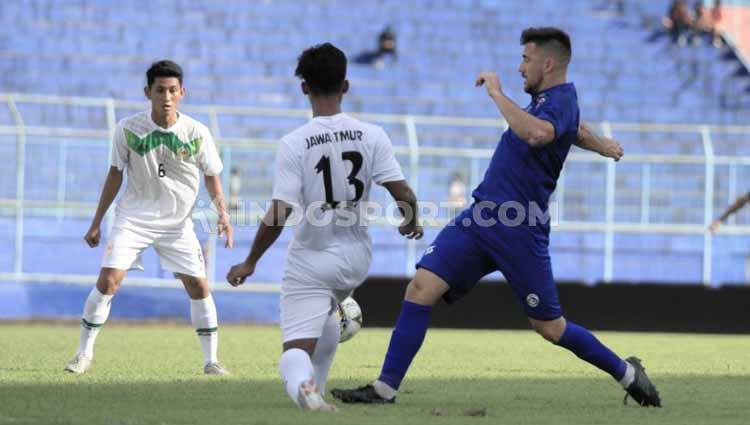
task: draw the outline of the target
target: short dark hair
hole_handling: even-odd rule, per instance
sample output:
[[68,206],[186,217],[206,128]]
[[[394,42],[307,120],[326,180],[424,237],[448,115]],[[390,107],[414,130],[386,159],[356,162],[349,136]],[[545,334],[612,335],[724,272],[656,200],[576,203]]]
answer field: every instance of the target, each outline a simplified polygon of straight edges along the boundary
[[564,64],[569,64],[572,54],[572,49],[569,35],[560,29],[553,27],[533,27],[523,30],[521,37],[521,46],[531,42],[541,47],[551,47],[559,54]]
[[183,81],[183,70],[178,64],[170,60],[161,60],[153,63],[149,68],[146,73],[148,87],[151,87],[157,77],[174,77],[178,79],[181,85]]
[[341,89],[346,77],[347,63],[347,59],[344,53],[339,49],[330,43],[326,43],[310,47],[304,51],[299,57],[297,66],[295,72],[295,76],[299,77],[306,83],[313,94],[326,95],[334,94]]

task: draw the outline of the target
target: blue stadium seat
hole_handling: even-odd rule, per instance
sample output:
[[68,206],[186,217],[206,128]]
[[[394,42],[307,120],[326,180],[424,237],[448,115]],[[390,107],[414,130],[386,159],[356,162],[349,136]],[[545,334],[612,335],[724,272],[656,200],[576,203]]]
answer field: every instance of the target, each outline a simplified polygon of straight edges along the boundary
[[[500,67],[508,86],[518,93],[520,87],[513,77],[517,59],[517,34],[523,26],[546,21],[562,25],[574,36],[576,81],[580,89],[604,103],[614,102],[624,106],[621,112],[599,109],[590,115],[607,120],[660,120],[668,122],[693,121],[694,112],[720,95],[722,78],[715,78],[708,96],[688,93],[674,105],[663,104],[662,114],[636,114],[643,104],[671,98],[684,75],[673,70],[682,60],[697,60],[706,66],[702,71],[707,75],[729,74],[733,65],[719,61],[715,50],[706,45],[697,47],[689,53],[669,48],[668,43],[645,43],[649,30],[636,25],[642,17],[659,18],[665,5],[643,0],[628,3],[624,23],[595,13],[595,1],[570,3],[567,16],[561,18],[542,13],[530,17],[524,3],[483,1],[478,9],[466,5],[472,2],[457,2],[449,9],[428,7],[400,8],[397,2],[385,0],[366,4],[354,11],[342,0],[303,7],[291,0],[268,4],[180,4],[180,19],[150,25],[161,17],[134,6],[110,3],[56,5],[49,0],[34,3],[35,14],[45,13],[56,34],[55,43],[49,43],[49,30],[32,32],[32,36],[11,36],[10,52],[30,59],[29,51],[45,52],[44,70],[54,72],[60,62],[81,63],[86,70],[98,58],[127,57],[142,64],[159,57],[170,56],[188,65],[191,74],[213,76],[215,81],[226,75],[243,75],[255,77],[291,76],[291,63],[302,47],[320,38],[316,23],[327,17],[367,17],[363,20],[341,19],[338,25],[327,28],[326,38],[337,42],[353,54],[360,50],[372,48],[374,35],[385,25],[393,25],[399,33],[400,61],[385,70],[351,66],[351,75],[372,80],[392,81],[395,85],[383,94],[411,96],[412,81],[431,81],[417,86],[417,96],[440,99],[444,105],[410,104],[408,98],[397,100],[403,106],[385,105],[368,98],[375,89],[353,90],[352,96],[363,96],[363,101],[355,103],[363,110],[467,114],[487,115],[487,109],[471,105],[457,105],[449,100],[465,98],[472,90],[460,90],[451,79],[461,75],[465,80],[484,67]],[[9,8],[0,18],[7,27],[39,24],[31,18],[27,8]],[[297,106],[292,97],[230,97],[229,104],[260,102],[282,106]],[[100,88],[77,83],[73,77],[70,82],[79,95],[98,95]],[[131,84],[119,84],[109,91],[118,98],[133,98]],[[736,115],[726,113],[704,116],[709,122],[736,123]],[[555,10],[556,1],[542,0],[535,3],[535,10]],[[141,67],[124,70],[134,76],[124,81],[142,81]],[[212,96],[202,95],[201,100],[220,101],[226,93]],[[351,39],[349,33],[373,34],[361,40]],[[14,83],[22,91],[30,89],[18,77]],[[51,89],[59,93],[72,93],[65,85]],[[645,57],[648,67],[642,62],[618,58]],[[287,94],[286,87],[275,87],[272,91]],[[408,69],[412,77],[405,81],[403,71]],[[216,67],[191,64],[222,63]],[[71,70],[70,76],[88,75]],[[486,37],[476,37],[478,27]]]
[[[329,40],[342,47],[350,57],[374,47],[376,34],[390,24],[398,34],[399,59],[380,68],[351,64],[348,73],[353,86],[344,103],[347,111],[480,117],[496,117],[495,106],[471,82],[478,71],[485,69],[497,70],[509,94],[520,104],[528,102],[516,70],[521,53],[517,35],[528,25],[555,24],[571,31],[574,53],[570,76],[578,88],[584,121],[732,124],[750,123],[750,95],[734,88],[747,86],[747,81],[732,76],[737,63],[721,59],[723,52],[706,45],[682,49],[671,46],[667,38],[647,43],[651,29],[640,22],[659,19],[666,12],[666,2],[636,0],[627,2],[625,16],[617,18],[596,12],[597,0],[566,2],[566,16],[552,15],[560,3],[556,0],[517,1],[481,0],[418,0],[410,8],[395,0],[366,1],[354,8],[345,0],[309,3],[286,0],[270,2],[178,2],[178,18],[148,1],[59,2],[39,0],[27,5],[12,1],[0,8],[0,22],[7,30],[0,39],[6,58],[0,65],[0,83],[5,91],[142,100],[143,71],[152,61],[169,56],[185,68],[189,104],[216,104],[300,108],[309,107],[293,75],[295,57],[308,45]],[[693,238],[653,237],[646,235],[617,235],[615,278],[643,279],[651,256],[662,255],[668,270],[652,279],[679,280],[676,269],[695,270],[702,242]],[[654,165],[651,169],[653,206],[648,219],[655,222],[702,223],[701,197],[703,173],[701,166]],[[568,162],[565,169],[566,220],[604,221],[605,169],[601,164]],[[71,139],[66,161],[65,196],[68,201],[95,202],[99,193],[81,181],[102,181],[106,172],[108,143],[92,146]],[[600,280],[602,236],[562,233],[554,238],[555,267],[558,278]],[[703,154],[702,140],[694,134],[614,132],[629,153]],[[21,104],[21,110],[28,125],[99,129],[107,127],[102,110]],[[499,138],[500,128],[418,127],[421,146],[493,148]],[[220,115],[221,136],[275,140],[305,120]],[[56,186],[57,140],[44,145],[29,144],[27,157],[38,161],[36,173],[27,173],[27,199],[46,200]],[[242,168],[251,184],[243,186],[242,197],[261,200],[268,196],[274,154],[233,150],[230,164]],[[470,161],[421,158],[419,197],[438,201],[447,195],[448,170],[471,170]],[[617,221],[641,222],[642,168],[617,165],[617,200],[627,206],[614,211]],[[393,273],[393,264],[405,261],[405,246],[393,229],[372,229],[375,246],[373,273]],[[717,155],[750,154],[746,135],[713,134]],[[4,135],[0,145],[3,175],[15,175],[15,144]],[[742,243],[728,252],[727,269],[737,270],[744,259]],[[385,126],[396,146],[408,144],[403,125]],[[0,179],[0,198],[15,197],[15,179]],[[745,276],[716,267],[719,280],[741,280]],[[38,248],[41,256],[55,253],[32,240],[30,252]],[[0,125],[13,125],[9,113],[0,108]],[[223,267],[238,259],[234,253],[217,259]],[[277,281],[281,278],[276,269],[258,278]],[[276,250],[267,261],[280,261],[284,250]],[[152,257],[150,276],[162,273]],[[719,181],[716,190],[726,197],[729,189]],[[750,178],[750,172],[740,169],[741,182]],[[737,222],[750,223],[750,215],[740,215]],[[483,171],[487,160],[480,160],[479,169]],[[53,224],[47,236],[57,234]]]

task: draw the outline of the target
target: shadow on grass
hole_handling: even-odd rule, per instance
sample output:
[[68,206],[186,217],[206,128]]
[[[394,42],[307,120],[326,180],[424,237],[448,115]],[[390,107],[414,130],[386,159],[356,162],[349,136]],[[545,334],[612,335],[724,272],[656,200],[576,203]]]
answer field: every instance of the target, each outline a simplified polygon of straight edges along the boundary
[[[199,377],[170,382],[157,381],[133,382],[94,382],[91,376],[71,376],[56,383],[22,384],[0,383],[0,424],[26,425],[31,424],[73,425],[84,424],[130,425],[153,424],[318,424],[344,423],[355,424],[493,423],[514,424],[679,424],[694,423],[717,424],[743,424],[750,415],[750,406],[747,402],[750,377],[714,376],[693,376],[657,377],[656,382],[662,394],[665,408],[647,409],[621,403],[624,393],[616,384],[605,378],[578,378],[418,379],[405,381],[396,405],[379,406],[341,405],[338,415],[300,412],[292,405],[279,381],[255,381],[236,378],[218,379]],[[350,388],[364,383],[334,379],[328,387]]]

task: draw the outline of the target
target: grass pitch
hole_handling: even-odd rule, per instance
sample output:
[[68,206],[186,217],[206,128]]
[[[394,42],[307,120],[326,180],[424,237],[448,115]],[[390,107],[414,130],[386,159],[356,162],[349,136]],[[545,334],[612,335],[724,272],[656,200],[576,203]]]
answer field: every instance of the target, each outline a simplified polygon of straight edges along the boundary
[[[431,330],[408,375],[395,406],[353,406],[339,404],[339,414],[300,412],[287,397],[276,372],[281,343],[278,329],[271,327],[223,326],[220,331],[220,359],[234,374],[227,378],[202,376],[202,358],[195,334],[188,325],[108,325],[99,336],[93,370],[77,377],[61,370],[74,353],[80,331],[75,325],[0,324],[0,425],[39,424],[96,424],[129,425],[152,424],[399,424],[689,424],[747,424],[750,419],[750,337],[676,334],[598,333],[600,338],[622,355],[638,354],[663,395],[664,409],[647,409],[621,403],[624,393],[612,379],[562,349],[549,344],[530,332],[502,331]],[[339,348],[328,387],[352,387],[376,378],[388,343],[389,329],[367,329]]]

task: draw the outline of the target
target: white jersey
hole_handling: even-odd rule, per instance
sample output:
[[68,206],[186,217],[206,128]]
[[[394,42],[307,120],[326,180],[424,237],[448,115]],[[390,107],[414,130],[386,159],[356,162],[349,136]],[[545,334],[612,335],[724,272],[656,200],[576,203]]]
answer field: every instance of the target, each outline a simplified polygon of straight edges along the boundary
[[300,207],[305,216],[297,226],[288,252],[285,276],[294,280],[318,281],[322,285],[341,289],[357,287],[363,281],[369,269],[371,258],[371,243],[360,207],[367,204],[372,183],[381,184],[405,179],[395,157],[390,139],[381,127],[366,123],[341,113],[333,116],[317,117],[281,139],[277,154],[272,198]]
[[110,165],[120,170],[127,169],[127,187],[116,208],[117,221],[156,230],[177,231],[192,223],[190,216],[197,198],[200,181],[200,171],[209,176],[218,175],[222,170],[223,166],[210,132],[204,125],[182,113],[178,113],[177,122],[168,129],[161,128],[152,120],[150,110],[122,119],[116,127],[110,158]]

